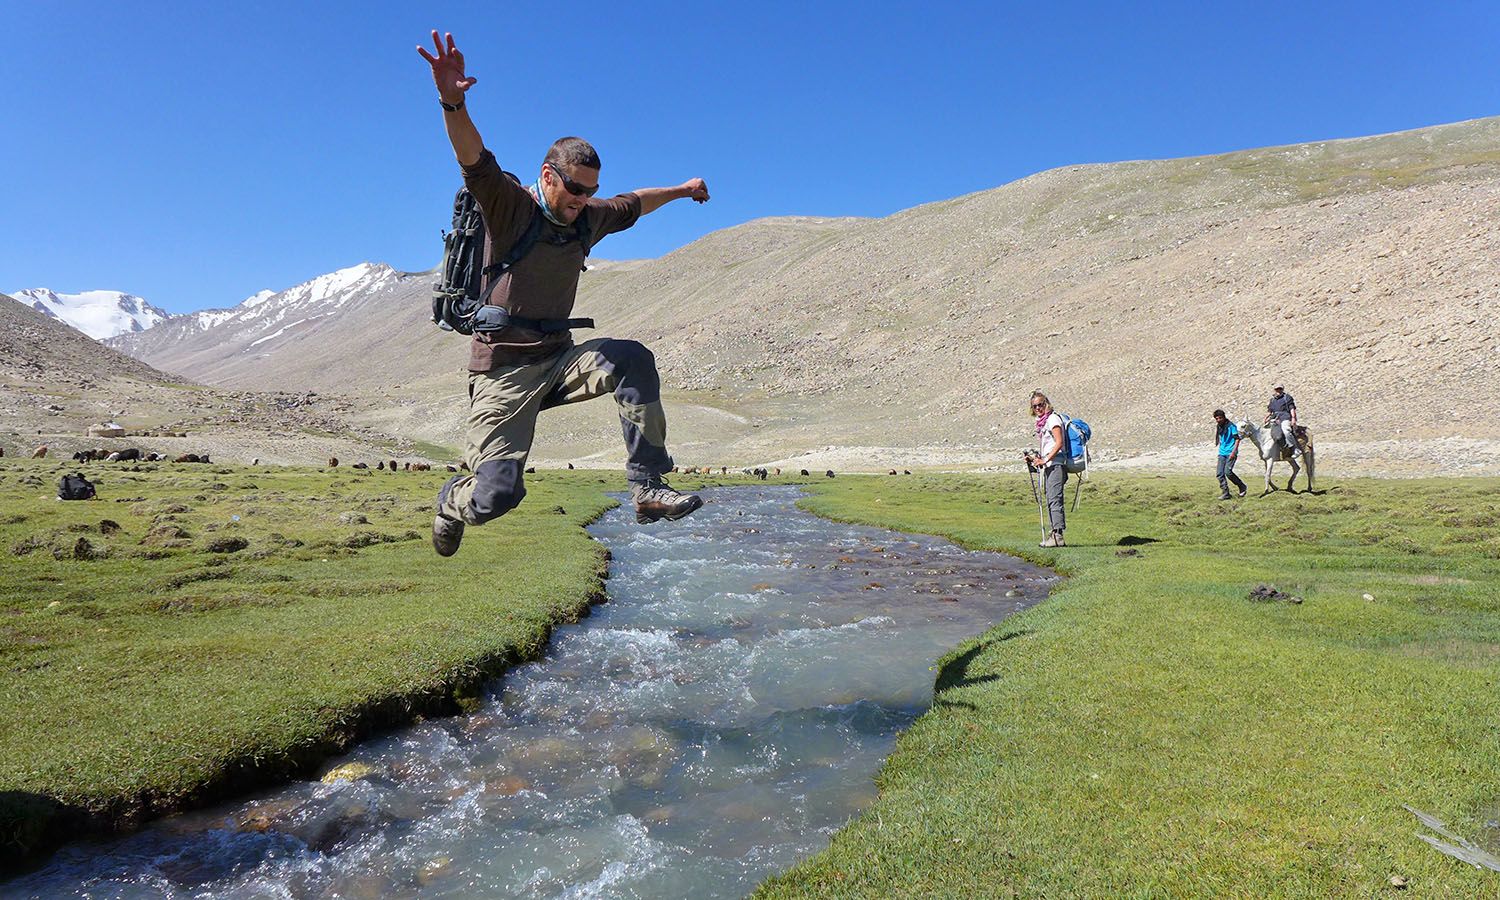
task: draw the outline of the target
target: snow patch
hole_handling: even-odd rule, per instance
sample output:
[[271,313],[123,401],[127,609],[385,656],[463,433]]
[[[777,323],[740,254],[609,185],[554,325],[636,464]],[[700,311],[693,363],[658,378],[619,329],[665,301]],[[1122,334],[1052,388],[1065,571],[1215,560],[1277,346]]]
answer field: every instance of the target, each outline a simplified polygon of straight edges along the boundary
[[139,297],[118,291],[97,290],[71,294],[60,294],[45,287],[11,293],[15,299],[66,324],[96,340],[102,340],[126,333],[143,331],[174,317]]

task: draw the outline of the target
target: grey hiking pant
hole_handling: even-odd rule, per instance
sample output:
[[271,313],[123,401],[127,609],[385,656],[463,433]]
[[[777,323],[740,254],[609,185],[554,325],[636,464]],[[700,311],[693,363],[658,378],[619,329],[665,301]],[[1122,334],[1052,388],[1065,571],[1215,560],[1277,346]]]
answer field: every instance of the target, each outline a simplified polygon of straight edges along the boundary
[[1276,424],[1280,431],[1283,446],[1289,454],[1295,454],[1298,449],[1298,444],[1295,437],[1294,431],[1294,427],[1290,419],[1281,419]]
[[1216,477],[1225,496],[1230,493],[1229,482],[1233,483],[1242,494],[1247,488],[1245,483],[1232,471],[1235,463],[1235,458],[1227,455],[1219,455],[1217,464]]
[[1067,471],[1060,465],[1046,467],[1043,473],[1044,490],[1052,532],[1065,532],[1065,486],[1068,476]]
[[666,421],[660,398],[660,382],[653,354],[637,341],[602,338],[585,342],[536,363],[499,366],[486,373],[469,374],[470,413],[468,419],[466,461],[471,471],[454,477],[439,491],[438,508],[441,515],[473,525],[483,524],[515,508],[524,497],[523,472],[535,433],[536,417],[541,410],[613,393],[617,403],[627,454],[627,479],[640,484],[671,470],[673,463],[666,449]]

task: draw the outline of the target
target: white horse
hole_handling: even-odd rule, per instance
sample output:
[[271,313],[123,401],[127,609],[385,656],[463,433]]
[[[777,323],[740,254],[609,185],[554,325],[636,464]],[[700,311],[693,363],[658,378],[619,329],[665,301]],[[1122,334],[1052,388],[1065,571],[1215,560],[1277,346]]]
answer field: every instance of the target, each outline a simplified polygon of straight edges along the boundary
[[1285,490],[1294,492],[1293,484],[1302,467],[1298,463],[1299,455],[1307,470],[1307,491],[1313,491],[1315,456],[1310,432],[1305,450],[1291,450],[1276,438],[1280,433],[1279,426],[1261,428],[1248,421],[1241,421],[1237,425],[1244,441],[1254,443],[1265,465],[1265,490],[1262,496],[1278,489],[1271,482],[1272,467],[1277,460],[1289,462],[1292,472]]

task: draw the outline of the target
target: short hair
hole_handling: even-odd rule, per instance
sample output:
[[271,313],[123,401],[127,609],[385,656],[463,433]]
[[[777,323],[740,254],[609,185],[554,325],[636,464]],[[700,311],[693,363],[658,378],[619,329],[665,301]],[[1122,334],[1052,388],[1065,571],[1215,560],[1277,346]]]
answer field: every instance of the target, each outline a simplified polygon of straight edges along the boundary
[[1224,409],[1215,409],[1212,414],[1214,418],[1222,417],[1226,416]]
[[572,136],[557,139],[549,149],[544,160],[544,164],[549,164],[583,167],[597,170],[601,168],[600,160],[593,146],[584,139]]

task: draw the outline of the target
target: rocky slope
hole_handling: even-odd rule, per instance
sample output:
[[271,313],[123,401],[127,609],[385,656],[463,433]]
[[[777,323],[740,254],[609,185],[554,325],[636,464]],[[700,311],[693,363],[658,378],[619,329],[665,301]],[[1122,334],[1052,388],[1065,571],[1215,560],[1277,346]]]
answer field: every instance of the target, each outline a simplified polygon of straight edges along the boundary
[[[171,454],[206,453],[221,461],[246,463],[257,457],[267,462],[314,464],[332,455],[348,460],[420,456],[412,445],[393,436],[349,425],[353,404],[340,398],[308,394],[282,394],[212,389],[160,371],[85,336],[71,326],[0,293],[0,448],[7,456],[26,455],[39,445],[47,445],[52,455],[67,455],[78,449],[138,447]],[[89,438],[89,425],[114,419],[133,433],[118,439]]]
[[[1448,439],[1500,440],[1500,328],[1493,313],[1500,299],[1500,118],[1396,134],[1185,159],[1067,167],[881,219],[769,219],[718,232],[655,261],[602,267],[584,276],[577,314],[595,316],[601,333],[643,339],[655,349],[672,404],[673,438],[681,462],[795,460],[802,453],[852,446],[896,448],[885,457],[977,462],[1005,458],[1027,438],[1024,396],[1037,386],[1095,425],[1099,450],[1118,456],[1207,443],[1211,408],[1255,416],[1275,382],[1285,382],[1325,447],[1388,441],[1378,456],[1441,457]],[[455,444],[462,419],[463,341],[428,324],[427,286],[432,277],[383,271],[378,284],[323,316],[308,306],[295,326],[234,334],[207,329],[190,351],[145,345],[171,333],[160,327],[119,344],[154,364],[218,385],[357,392],[377,428]],[[551,412],[537,452],[546,458],[615,461],[619,454],[607,404]]]

